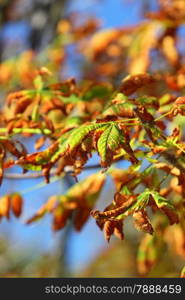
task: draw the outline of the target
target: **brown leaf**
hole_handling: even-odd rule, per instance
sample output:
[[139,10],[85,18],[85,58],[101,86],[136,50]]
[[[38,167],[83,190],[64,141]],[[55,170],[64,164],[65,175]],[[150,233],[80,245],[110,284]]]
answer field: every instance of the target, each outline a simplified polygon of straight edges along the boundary
[[86,208],[80,208],[82,209],[77,209],[76,213],[75,211],[74,225],[76,230],[78,231],[82,230],[81,229],[88,219],[90,215],[90,209]]
[[18,101],[20,102],[17,102],[17,103],[14,110],[14,115],[16,115],[24,112],[28,106],[32,103],[32,99],[31,99],[26,96],[25,96]]
[[25,90],[21,90],[23,91],[20,91],[9,93],[6,100],[7,100],[7,104],[10,105],[12,101],[20,99],[26,97],[27,91]]
[[121,214],[122,214],[133,205],[136,201],[136,197],[134,196],[130,196],[127,201],[124,202],[120,207],[113,209],[102,212],[98,211],[98,210],[91,212],[91,215],[97,220],[102,217],[106,219],[107,218],[115,218]]
[[150,75],[146,73],[140,73],[142,74],[132,75],[131,75],[127,77],[123,80],[119,90],[127,96],[131,95],[132,94],[138,90],[140,88],[144,86],[152,83],[155,81],[153,76]]
[[176,46],[175,42],[176,44],[175,38],[169,35],[168,35],[164,37],[162,41],[162,49],[164,53],[164,54],[171,65],[172,64],[173,66],[177,66],[179,62],[179,55]]
[[41,137],[36,140],[36,141],[34,146],[36,150],[39,150],[44,144],[46,140],[46,137],[44,136]]
[[[4,145],[5,149],[13,155],[19,158],[26,155],[27,153],[26,149],[25,148],[21,143],[16,141],[16,142],[8,140],[2,140],[1,144],[2,143]],[[21,145],[21,150],[20,150],[16,147],[16,143],[19,143],[20,147]]]
[[142,122],[143,123],[150,123],[152,125],[153,122],[154,124],[154,118],[152,114],[150,114],[144,106],[141,106],[134,109],[134,110],[139,118]]
[[64,228],[68,219],[71,215],[72,211],[70,210],[65,210],[65,211],[60,207],[58,207],[54,210],[53,215],[53,222],[52,227],[54,231],[57,231]]
[[10,211],[10,197],[11,196],[7,195],[0,198],[0,216],[5,217],[8,219],[9,219]]
[[121,240],[125,239],[124,238],[123,229],[123,220],[118,220],[120,221],[115,222],[114,233],[115,236]]
[[21,214],[22,212],[23,200],[20,194],[16,193],[14,194],[13,194],[10,196],[11,200],[11,208],[13,212],[14,215],[18,218]]
[[135,227],[139,230],[143,231],[150,234],[153,234],[153,230],[154,231],[152,226],[150,222],[149,221],[146,211],[143,208],[142,210],[138,210],[133,213],[134,223]]
[[160,208],[166,215],[168,218],[171,225],[176,224],[174,223],[179,223],[179,218],[177,214],[174,210],[169,208],[170,207],[164,206]]
[[103,227],[105,239],[109,242],[112,234],[114,233],[114,222],[112,221],[108,221],[110,220],[106,221],[104,224],[104,227]]
[[130,184],[128,183],[135,179],[137,175],[132,171],[128,169],[128,173],[126,170],[118,169],[114,168],[116,169],[111,170],[111,172],[110,174],[113,179],[116,189],[117,190],[119,191],[121,187],[121,185],[125,185]]
[[50,120],[47,116],[43,116],[43,118],[45,122],[47,129],[48,129],[52,132],[54,132],[54,126],[52,120],[51,122],[51,118]]
[[10,121],[7,125],[7,133],[10,134],[13,132],[13,127],[14,129],[15,125],[14,121]]

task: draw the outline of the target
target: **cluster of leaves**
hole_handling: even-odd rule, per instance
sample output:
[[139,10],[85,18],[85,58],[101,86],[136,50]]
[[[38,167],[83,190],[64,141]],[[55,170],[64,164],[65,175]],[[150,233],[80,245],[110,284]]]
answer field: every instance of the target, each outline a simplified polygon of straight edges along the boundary
[[[113,234],[119,238],[124,240],[123,225],[127,217],[132,216],[136,228],[146,233],[139,246],[138,259],[138,267],[141,274],[147,273],[156,262],[165,244],[170,245],[169,234],[174,236],[173,246],[176,253],[184,258],[185,228],[185,146],[184,137],[185,96],[184,98],[185,76],[183,58],[177,46],[178,28],[184,23],[184,15],[177,16],[178,6],[166,5],[164,1],[160,1],[160,11],[148,15],[149,20],[136,27],[101,31],[92,35],[98,24],[92,20],[82,27],[74,29],[70,21],[62,20],[58,26],[58,32],[60,39],[56,41],[61,47],[61,41],[68,36],[67,43],[74,42],[92,67],[91,77],[86,67],[82,79],[77,82],[73,77],[56,83],[54,76],[47,67],[36,68],[32,62],[28,73],[31,74],[27,83],[21,82],[23,89],[17,87],[8,93],[0,114],[0,182],[6,174],[3,170],[15,166],[20,166],[25,171],[41,172],[49,184],[50,175],[56,174],[60,178],[69,171],[76,178],[84,169],[89,168],[88,161],[96,152],[99,157],[98,167],[102,170],[73,185],[64,195],[54,195],[26,222],[29,224],[38,220],[48,213],[52,214],[54,231],[64,228],[68,220],[72,220],[76,229],[80,230],[90,216],[94,217],[99,228],[104,231],[105,238],[109,241]],[[115,193],[113,201],[102,211],[94,210],[96,202],[108,176],[115,183]],[[0,216],[8,217],[11,209],[17,217],[21,214],[22,198],[9,195],[0,200]],[[25,139],[34,135],[40,135],[35,144],[36,152],[29,154],[23,144],[13,138],[16,134]],[[154,62],[151,58],[151,52],[155,51],[158,58],[163,56],[165,64],[164,70],[157,66],[157,71],[152,69]],[[123,73],[124,68],[130,75],[124,77],[119,86],[113,78]],[[121,161],[129,161],[128,169],[121,169]],[[4,83],[14,79],[7,77],[0,80]],[[57,63],[54,67],[50,66],[53,72],[57,69]],[[180,239],[174,239],[178,232]],[[91,43],[87,48],[86,42]]]

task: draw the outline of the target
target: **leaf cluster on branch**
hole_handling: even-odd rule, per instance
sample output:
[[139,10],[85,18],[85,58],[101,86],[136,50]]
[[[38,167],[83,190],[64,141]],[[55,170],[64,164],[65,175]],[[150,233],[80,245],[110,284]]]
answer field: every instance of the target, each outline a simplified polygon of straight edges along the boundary
[[[120,239],[124,239],[124,222],[131,215],[136,229],[146,233],[139,246],[138,259],[139,273],[146,274],[156,262],[165,245],[170,245],[169,231],[180,232],[181,240],[174,240],[174,249],[178,255],[185,257],[184,245],[185,241],[185,124],[184,120],[185,112],[185,75],[184,56],[178,47],[178,30],[185,22],[183,12],[177,20],[177,14],[184,1],[160,1],[160,8],[158,12],[148,14],[148,20],[130,28],[116,28],[111,30],[94,32],[98,26],[96,20],[91,20],[79,27],[69,20],[63,20],[59,22],[57,41],[45,51],[46,63],[44,67],[37,67],[37,60],[30,51],[20,57],[16,63],[24,69],[12,72],[12,61],[6,61],[0,65],[0,84],[8,85],[15,81],[14,74],[22,88],[17,86],[8,92],[0,114],[0,182],[6,174],[5,170],[14,166],[20,166],[24,172],[41,172],[49,184],[51,176],[56,175],[61,179],[70,169],[70,173],[77,181],[79,174],[89,167],[88,161],[96,153],[99,157],[98,167],[102,170],[87,177],[83,180],[76,183],[63,195],[53,195],[26,223],[33,223],[48,213],[52,215],[53,230],[63,229],[70,219],[76,229],[80,230],[91,215],[104,234],[108,242],[113,234]],[[58,63],[65,65],[66,47],[69,43],[74,43],[77,51],[84,55],[84,63],[80,81],[73,78],[57,81],[55,72],[59,72]],[[21,214],[22,197],[7,195],[0,198],[0,216],[9,218],[10,209],[17,217]],[[115,185],[114,200],[102,211],[96,210],[96,202],[109,176]],[[28,153],[26,147],[26,139],[30,138],[39,135],[35,143],[35,153]],[[128,161],[128,169],[121,163]],[[52,59],[48,64],[48,55]]]

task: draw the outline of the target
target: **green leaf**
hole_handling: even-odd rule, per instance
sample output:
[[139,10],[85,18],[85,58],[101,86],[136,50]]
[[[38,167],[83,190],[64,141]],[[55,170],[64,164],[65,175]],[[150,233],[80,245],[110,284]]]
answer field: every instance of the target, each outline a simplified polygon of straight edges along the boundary
[[143,105],[148,104],[152,104],[156,102],[157,100],[157,98],[156,97],[152,97],[148,96],[149,97],[146,96],[142,96],[144,97],[140,97],[137,99],[140,103],[141,104]]
[[172,205],[163,197],[156,191],[152,191],[151,194],[153,198],[156,203],[156,205],[160,208],[164,206],[170,206],[168,207],[173,208],[173,205]]
[[110,105],[109,105],[104,109],[103,114],[113,113],[117,115],[118,114],[122,112],[123,110],[125,111],[132,112],[134,110],[135,106],[134,104],[127,102],[123,102],[125,101],[124,99],[122,103],[120,99],[120,102],[116,103],[110,103]]
[[[131,214],[136,210],[140,210],[146,207],[148,203],[151,192],[149,189],[145,189],[145,191],[138,196],[136,200],[136,202],[135,202],[129,206],[125,212],[117,217],[117,219],[122,219]],[[122,192],[123,194],[123,190],[122,188]]]
[[37,90],[41,91],[43,89],[44,85],[42,78],[42,76],[38,75],[34,80],[34,85]]
[[64,136],[59,138],[59,147],[53,156],[52,155],[51,162],[52,162],[56,161],[58,157],[65,153],[67,152],[65,151],[72,151],[81,144],[84,139],[86,138],[89,133],[93,131],[104,127],[105,125],[105,123],[92,123],[94,124],[84,125],[74,129],[68,133],[67,132],[68,137]]
[[155,159],[150,157],[146,155],[145,157],[150,163],[155,164],[153,163],[158,163],[158,159]]
[[166,104],[167,102],[168,104],[168,100],[169,101],[171,96],[169,95],[171,94],[167,94],[163,95],[163,96],[159,98],[159,102],[161,106]]
[[143,193],[140,194],[137,198],[137,209],[141,209],[143,208],[148,204],[149,198],[151,194],[151,190],[147,189],[145,189]]
[[111,94],[112,90],[110,86],[106,86],[98,85],[97,86],[93,86],[90,90],[83,95],[83,99],[84,101],[88,101],[94,98],[103,98],[109,96]]
[[127,96],[122,93],[118,93],[116,96],[116,99],[122,101],[126,101],[128,98],[128,96]]
[[121,189],[120,192],[120,194],[127,195],[132,195],[131,191],[129,189],[125,184]]
[[112,125],[107,125],[105,130],[101,135],[98,141],[97,145],[98,151],[102,160],[102,162],[106,162],[107,160],[108,152],[109,150],[114,151],[118,148],[121,143],[123,143],[124,139],[124,138],[121,131],[119,129],[117,125],[111,124]]
[[76,148],[76,147],[80,145],[80,144],[87,135],[91,132],[101,128],[105,126],[105,123],[93,123],[95,124],[83,125],[78,128],[74,130],[66,142],[66,146],[69,147],[70,151],[71,151]]
[[41,170],[43,166],[49,163],[55,163],[60,156],[64,155],[67,151],[70,152],[80,145],[90,132],[103,128],[108,123],[93,123],[86,125],[86,124],[67,132],[60,137],[57,142],[43,151],[36,153],[31,154],[26,156],[26,157],[19,159],[18,163],[16,164],[19,164],[25,167],[25,169],[34,170]]
[[150,175],[154,168],[154,165],[150,165],[152,166],[148,166],[144,171],[143,169],[142,176],[142,177],[146,177],[146,176]]
[[22,166],[25,170],[36,171],[41,171],[42,170],[42,166],[40,165],[36,165],[29,163],[31,164],[23,164]]
[[83,99],[74,94],[72,94],[68,97],[60,96],[58,96],[58,100],[59,99],[63,102],[67,104],[70,103],[77,103],[81,101],[83,101]]
[[32,121],[36,122],[39,121],[39,105],[35,105],[33,109],[31,117]]
[[138,172],[140,170],[142,163],[142,161],[139,161],[138,163],[130,166],[130,171],[133,172]]
[[78,126],[82,124],[83,120],[83,118],[79,116],[73,116],[68,118],[63,122],[65,122],[65,126],[66,128],[72,126],[77,126],[78,124]]

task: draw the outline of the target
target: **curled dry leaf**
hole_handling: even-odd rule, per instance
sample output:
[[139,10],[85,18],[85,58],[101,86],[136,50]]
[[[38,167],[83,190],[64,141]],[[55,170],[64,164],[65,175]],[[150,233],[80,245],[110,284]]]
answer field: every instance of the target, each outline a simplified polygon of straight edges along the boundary
[[113,234],[117,237],[122,240],[124,239],[123,230],[123,221],[121,220],[114,220],[108,219],[110,220],[106,220],[103,226],[104,233],[105,239],[109,242],[111,237]]
[[138,230],[140,230],[150,234],[153,234],[154,231],[152,226],[150,222],[149,221],[146,211],[143,209],[144,210],[139,210],[134,212],[133,214],[134,224]]

